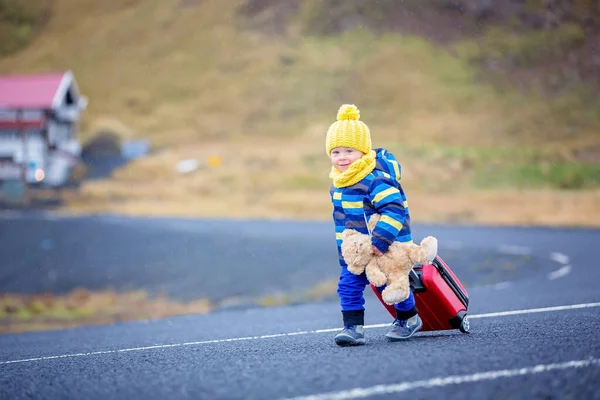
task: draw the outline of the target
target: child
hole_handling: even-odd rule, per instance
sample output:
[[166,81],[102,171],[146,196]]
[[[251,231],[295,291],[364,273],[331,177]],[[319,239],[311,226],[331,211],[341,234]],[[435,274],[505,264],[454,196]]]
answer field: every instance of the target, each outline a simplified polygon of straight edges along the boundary
[[[358,108],[354,105],[342,105],[337,114],[337,120],[329,127],[326,138],[326,151],[332,162],[330,177],[333,182],[331,189],[331,197],[333,205],[333,214],[341,272],[338,288],[344,327],[335,337],[336,344],[343,346],[365,344],[364,331],[364,289],[369,283],[365,274],[355,275],[349,272],[341,252],[341,235],[345,228],[354,229],[362,233],[368,234],[367,221],[374,212],[382,215],[372,232],[372,250],[374,255],[381,256],[394,241],[411,242],[410,219],[404,192],[398,181],[400,177],[400,168],[394,157],[383,149],[372,150],[369,127],[361,121]],[[422,322],[418,315],[413,294],[411,292],[409,297],[401,303],[395,304],[397,315],[386,335],[389,340],[396,341],[408,339],[422,328]]]

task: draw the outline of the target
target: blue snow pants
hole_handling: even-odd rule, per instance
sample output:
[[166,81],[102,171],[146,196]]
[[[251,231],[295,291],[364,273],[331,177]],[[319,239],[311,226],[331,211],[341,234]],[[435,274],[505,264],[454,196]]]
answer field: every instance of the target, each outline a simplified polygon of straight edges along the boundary
[[[370,284],[364,272],[360,275],[356,275],[348,271],[347,267],[341,267],[341,274],[338,283],[338,290],[337,290],[340,300],[342,311],[364,310],[365,299],[363,294],[366,286]],[[411,290],[409,297],[405,300],[394,305],[397,310],[402,311],[408,311],[415,307],[415,299]],[[385,286],[377,288],[381,291]]]

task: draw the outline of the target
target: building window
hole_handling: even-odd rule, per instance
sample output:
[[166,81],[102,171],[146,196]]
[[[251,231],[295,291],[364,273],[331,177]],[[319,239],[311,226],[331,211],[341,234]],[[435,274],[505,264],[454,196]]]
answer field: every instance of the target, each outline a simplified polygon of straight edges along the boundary
[[0,140],[16,140],[20,138],[19,132],[17,130],[11,129],[0,129]]
[[69,88],[66,94],[65,101],[66,105],[73,106],[75,103],[74,97],[72,92],[72,88]]

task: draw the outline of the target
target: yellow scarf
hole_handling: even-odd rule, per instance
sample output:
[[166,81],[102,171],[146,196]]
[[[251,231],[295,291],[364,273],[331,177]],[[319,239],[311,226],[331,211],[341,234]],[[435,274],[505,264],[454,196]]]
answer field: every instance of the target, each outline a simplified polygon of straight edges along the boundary
[[346,171],[341,172],[333,165],[329,176],[332,180],[333,184],[336,188],[347,187],[354,185],[363,179],[374,170],[376,163],[375,159],[376,155],[374,151],[372,150],[350,165]]

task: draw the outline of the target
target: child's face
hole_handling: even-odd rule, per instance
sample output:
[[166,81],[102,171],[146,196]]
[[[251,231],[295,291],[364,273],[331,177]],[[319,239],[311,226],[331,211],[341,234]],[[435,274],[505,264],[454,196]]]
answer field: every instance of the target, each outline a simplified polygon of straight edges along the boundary
[[332,163],[338,170],[342,172],[346,171],[351,164],[362,157],[365,154],[353,148],[345,147],[337,147],[331,150],[330,156]]

